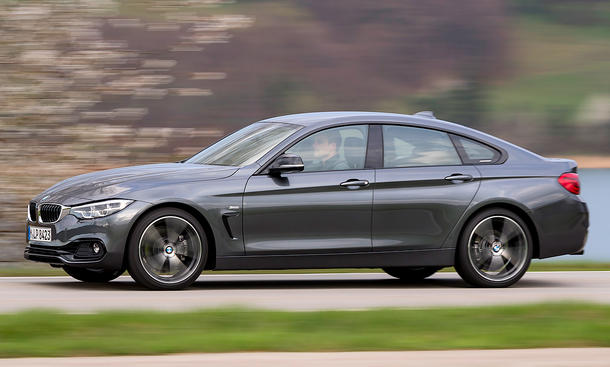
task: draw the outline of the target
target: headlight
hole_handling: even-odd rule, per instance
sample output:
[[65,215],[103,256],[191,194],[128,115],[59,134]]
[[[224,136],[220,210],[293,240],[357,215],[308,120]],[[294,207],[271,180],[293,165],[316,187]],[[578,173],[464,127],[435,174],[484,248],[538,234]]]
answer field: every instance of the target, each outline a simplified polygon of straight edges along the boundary
[[71,208],[70,213],[78,218],[85,219],[89,219],[102,217],[107,216],[122,210],[133,202],[133,200],[113,199],[115,200],[110,200],[93,203],[74,207]]

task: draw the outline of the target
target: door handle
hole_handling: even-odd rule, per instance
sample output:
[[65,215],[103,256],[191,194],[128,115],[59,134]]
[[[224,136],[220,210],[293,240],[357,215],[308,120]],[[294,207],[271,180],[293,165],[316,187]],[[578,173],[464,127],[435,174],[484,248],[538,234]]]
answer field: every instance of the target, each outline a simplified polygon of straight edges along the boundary
[[340,182],[340,186],[345,187],[365,187],[369,185],[369,181],[367,180],[350,179],[341,183]]
[[462,181],[467,182],[465,181],[470,181],[474,178],[470,175],[466,174],[453,174],[446,177],[445,176],[445,180],[450,181]]

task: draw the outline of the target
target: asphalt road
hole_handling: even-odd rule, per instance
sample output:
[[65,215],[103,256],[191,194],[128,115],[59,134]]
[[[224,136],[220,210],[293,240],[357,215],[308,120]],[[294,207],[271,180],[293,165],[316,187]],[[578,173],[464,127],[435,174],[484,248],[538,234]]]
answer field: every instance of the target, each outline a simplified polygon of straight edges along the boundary
[[438,273],[419,284],[405,284],[382,273],[294,274],[275,274],[271,275],[249,274],[237,275],[205,273],[191,288],[183,291],[168,292],[147,290],[138,286],[126,275],[108,284],[89,284],[80,282],[68,277],[0,277],[0,313],[36,308],[59,309],[69,312],[82,313],[112,309],[148,309],[177,311],[190,309],[231,306],[285,310],[365,309],[375,307],[398,307],[417,308],[428,307],[494,305],[566,300],[575,301],[588,301],[610,304],[610,272],[529,272],[513,287],[501,289],[486,289],[469,287],[454,273]]

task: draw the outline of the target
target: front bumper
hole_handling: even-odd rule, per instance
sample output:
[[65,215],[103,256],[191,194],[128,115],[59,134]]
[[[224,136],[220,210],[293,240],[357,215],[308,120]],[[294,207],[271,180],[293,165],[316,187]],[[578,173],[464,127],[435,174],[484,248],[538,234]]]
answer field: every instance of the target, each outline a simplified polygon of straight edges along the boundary
[[77,266],[82,263],[90,266],[103,260],[107,253],[105,245],[98,239],[93,238],[88,240],[80,240],[74,241],[64,246],[57,247],[53,247],[33,244],[29,244],[26,248],[24,254],[25,258],[32,261],[45,262],[50,264],[59,266],[68,265]]
[[[43,262],[58,266],[66,265],[76,267],[101,268],[111,270],[119,269],[123,267],[125,249],[130,229],[137,218],[150,204],[140,201],[136,201],[121,211],[103,218],[81,220],[69,214],[55,223],[40,223],[28,220],[26,225],[49,228],[51,229],[51,242],[28,241],[26,227],[26,238],[27,246],[24,253],[25,258],[32,261]],[[97,254],[90,250],[95,242],[101,249]]]

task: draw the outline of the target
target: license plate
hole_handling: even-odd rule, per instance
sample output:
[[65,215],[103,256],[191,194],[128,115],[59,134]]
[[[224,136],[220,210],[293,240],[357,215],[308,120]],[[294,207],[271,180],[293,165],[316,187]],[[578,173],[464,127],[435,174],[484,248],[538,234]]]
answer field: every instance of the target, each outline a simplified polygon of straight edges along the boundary
[[51,242],[51,230],[50,228],[38,227],[29,226],[28,229],[28,240],[33,241]]

